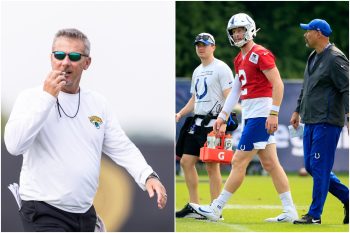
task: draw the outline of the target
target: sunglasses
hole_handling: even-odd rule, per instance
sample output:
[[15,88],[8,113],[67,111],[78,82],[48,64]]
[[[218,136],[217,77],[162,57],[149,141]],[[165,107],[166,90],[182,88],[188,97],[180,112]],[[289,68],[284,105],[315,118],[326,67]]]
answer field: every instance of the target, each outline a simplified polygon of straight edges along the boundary
[[197,35],[195,39],[195,43],[196,43],[201,40],[205,41],[209,41],[210,43],[214,43],[213,39],[208,35]]
[[203,39],[205,41],[209,40],[210,38],[210,36],[208,35],[197,35],[195,39],[196,39],[196,41]]
[[75,52],[67,53],[60,51],[56,51],[52,52],[54,56],[57,60],[64,60],[67,54],[70,60],[71,61],[75,62],[80,60],[82,56],[88,57],[88,55],[83,54]]

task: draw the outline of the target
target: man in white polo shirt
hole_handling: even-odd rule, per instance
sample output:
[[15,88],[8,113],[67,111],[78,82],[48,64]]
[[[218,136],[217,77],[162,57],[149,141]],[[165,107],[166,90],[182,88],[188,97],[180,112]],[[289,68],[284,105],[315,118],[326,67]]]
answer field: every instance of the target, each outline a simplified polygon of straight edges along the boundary
[[[202,147],[207,139],[207,134],[211,131],[216,118],[220,111],[231,89],[233,81],[233,75],[229,66],[222,61],[214,57],[215,45],[215,39],[210,33],[201,33],[196,36],[194,44],[201,63],[194,71],[192,76],[191,91],[192,96],[188,102],[176,115],[177,123],[181,117],[193,112],[195,116],[191,123],[190,127],[184,135],[182,140],[178,140],[177,148],[182,147],[177,151],[177,155],[181,157],[180,163],[183,169],[188,190],[190,203],[199,203],[198,182],[198,175],[195,166],[199,159],[200,148]],[[220,193],[222,180],[221,176],[219,163],[211,163],[207,162],[206,167],[209,176],[210,194],[213,201]],[[186,218],[190,217],[199,218],[203,218],[194,212],[189,207],[187,203],[184,208],[176,213],[176,218]],[[184,141],[180,147],[180,141]]]

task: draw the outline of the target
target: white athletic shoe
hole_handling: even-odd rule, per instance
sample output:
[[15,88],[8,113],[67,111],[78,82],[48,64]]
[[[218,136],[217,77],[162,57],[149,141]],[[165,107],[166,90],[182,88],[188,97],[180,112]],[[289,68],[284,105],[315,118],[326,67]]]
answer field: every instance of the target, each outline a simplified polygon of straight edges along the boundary
[[178,211],[176,211],[176,218],[189,218],[200,219],[204,219],[206,218],[194,212],[192,208],[190,207],[188,203],[184,206],[184,208]]
[[279,216],[272,218],[268,218],[264,220],[267,222],[291,222],[291,223],[295,222],[293,221],[298,219],[298,215],[296,209],[294,208],[295,209],[288,210],[284,210],[282,214],[278,215]]
[[221,219],[219,218],[222,218],[221,214],[221,210],[216,207],[213,206],[213,204],[204,206],[203,206],[193,203],[188,204],[190,205],[195,212],[202,216],[203,216],[212,221],[217,221]]
[[206,218],[205,217],[200,215],[201,214],[194,213],[190,213],[188,214],[183,218],[191,218],[201,220],[205,220]]

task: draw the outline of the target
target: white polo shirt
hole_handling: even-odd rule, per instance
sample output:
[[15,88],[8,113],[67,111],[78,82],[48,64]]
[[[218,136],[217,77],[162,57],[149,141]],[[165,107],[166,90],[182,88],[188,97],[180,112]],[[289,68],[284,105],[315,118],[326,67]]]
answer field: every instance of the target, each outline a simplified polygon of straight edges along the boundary
[[[25,90],[18,96],[5,129],[4,138],[7,149],[13,155],[23,154],[23,163],[20,178],[20,195],[23,200],[32,200],[43,201],[62,210],[75,213],[84,213],[90,208],[97,190],[100,171],[101,154],[103,152],[115,162],[127,170],[141,188],[145,191],[145,180],[154,171],[147,163],[139,150],[129,139],[121,128],[106,99],[97,93],[81,88],[80,97],[80,104],[78,114],[73,118],[67,117],[60,108],[60,117],[55,97],[44,91],[42,87]],[[60,91],[58,99],[61,106],[68,116],[72,116],[76,113],[79,103],[79,94],[68,94]]]
[[[200,65],[195,69],[192,76],[191,89],[191,93],[195,95],[195,106],[194,110],[195,114],[205,115],[212,109],[215,104],[223,106],[225,99],[223,92],[225,90],[232,87],[233,79],[233,75],[231,69],[222,61],[218,59],[214,58],[212,62],[206,66]],[[214,108],[213,113],[216,113]]]
[[[195,94],[194,114],[204,115],[208,114],[212,110],[212,115],[218,115],[225,102],[225,99],[223,91],[227,89],[232,87],[233,79],[233,75],[231,70],[227,64],[220,60],[214,57],[214,60],[209,64],[204,67],[202,63],[195,69],[192,76],[191,89],[191,94]],[[212,120],[208,126],[212,126],[215,121],[216,120]],[[197,120],[196,124],[200,125],[201,118]]]

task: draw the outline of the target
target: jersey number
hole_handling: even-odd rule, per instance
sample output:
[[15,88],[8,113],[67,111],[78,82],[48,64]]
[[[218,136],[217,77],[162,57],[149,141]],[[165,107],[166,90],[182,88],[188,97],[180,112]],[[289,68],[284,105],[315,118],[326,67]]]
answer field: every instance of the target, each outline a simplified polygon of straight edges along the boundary
[[[246,74],[244,70],[239,70],[238,75],[239,79],[242,75],[241,86],[243,86],[247,83],[247,79]],[[241,95],[247,95],[247,88],[245,88],[241,90]]]

